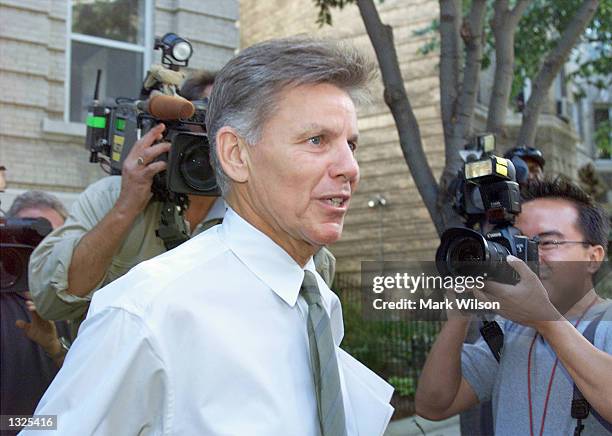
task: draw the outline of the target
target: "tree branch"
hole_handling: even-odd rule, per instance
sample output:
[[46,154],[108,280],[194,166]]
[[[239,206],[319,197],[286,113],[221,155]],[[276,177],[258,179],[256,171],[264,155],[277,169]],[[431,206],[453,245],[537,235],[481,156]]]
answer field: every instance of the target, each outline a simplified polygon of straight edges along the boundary
[[533,0],[519,0],[512,11],[510,13],[511,19],[513,22],[514,26],[518,25],[518,23],[520,20],[523,14],[532,1]]
[[494,16],[492,26],[495,42],[495,67],[494,80],[488,110],[487,131],[500,135],[505,134],[504,128],[514,72],[514,43],[516,28],[523,12],[531,0],[520,0],[512,11],[508,10],[508,0],[496,0],[494,7]]
[[438,233],[440,235],[445,228],[436,207],[438,186],[432,172],[423,149],[419,126],[406,93],[394,44],[392,28],[382,23],[377,10],[372,0],[357,0],[357,4],[368,34],[374,48],[381,71],[384,88],[384,99],[391,111],[397,127],[402,151],[416,185]]
[[463,24],[461,34],[465,44],[466,56],[463,80],[456,116],[456,125],[451,146],[453,154],[458,155],[458,151],[469,139],[471,135],[473,115],[477,97],[477,93],[482,60],[484,19],[486,10],[486,0],[473,0],[472,5],[467,21]]
[[584,1],[565,30],[564,30],[555,46],[544,61],[538,73],[532,83],[532,92],[523,113],[523,120],[517,140],[517,145],[526,145],[533,146],[536,134],[539,115],[549,89],[554,79],[567,59],[571,50],[576,44],[581,35],[595,14],[598,6],[598,0],[584,0]]
[[439,70],[440,92],[440,100],[445,143],[448,144],[452,135],[454,111],[457,100],[459,85],[459,55],[460,45],[459,36],[461,17],[461,5],[460,0],[440,0],[439,4],[440,12],[440,66]]

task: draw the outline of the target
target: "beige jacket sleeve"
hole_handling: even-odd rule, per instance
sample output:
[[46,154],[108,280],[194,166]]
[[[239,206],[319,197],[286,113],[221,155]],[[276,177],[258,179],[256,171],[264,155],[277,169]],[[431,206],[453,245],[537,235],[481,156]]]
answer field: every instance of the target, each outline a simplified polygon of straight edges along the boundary
[[316,270],[321,276],[324,280],[330,289],[331,289],[335,274],[336,259],[329,249],[322,247],[314,256],[313,260],[314,260]]
[[104,284],[104,278],[90,294],[83,298],[75,296],[67,292],[68,284],[68,272],[74,250],[82,237],[100,222],[103,218],[113,207],[120,192],[120,177],[116,176],[104,178],[88,187],[78,198],[71,208],[70,214],[63,226],[56,229],[51,233],[39,244],[30,257],[29,268],[29,288],[38,311],[44,318],[54,320],[72,320],[79,319],[87,310],[92,294]]

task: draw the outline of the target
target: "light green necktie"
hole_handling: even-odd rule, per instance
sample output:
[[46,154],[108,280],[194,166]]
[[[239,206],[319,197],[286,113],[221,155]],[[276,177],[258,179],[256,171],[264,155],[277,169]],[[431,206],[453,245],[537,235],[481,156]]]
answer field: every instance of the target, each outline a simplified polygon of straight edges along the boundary
[[322,436],[346,436],[345,415],[338,366],[331,329],[330,320],[323,305],[315,277],[312,272],[306,270],[301,289],[301,294],[307,303],[309,311],[308,318],[308,334],[315,386],[317,397],[319,419]]

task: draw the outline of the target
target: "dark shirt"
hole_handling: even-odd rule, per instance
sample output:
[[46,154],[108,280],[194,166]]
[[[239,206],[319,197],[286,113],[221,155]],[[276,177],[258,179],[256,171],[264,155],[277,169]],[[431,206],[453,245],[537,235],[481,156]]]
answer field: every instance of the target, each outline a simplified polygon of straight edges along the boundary
[[[15,326],[15,321],[21,319],[30,322],[31,318],[26,306],[26,298],[23,294],[14,292],[1,292],[0,297],[0,333],[1,337],[0,360],[0,415],[32,415],[39,401],[58,371],[56,364],[45,353],[39,345],[27,338],[24,331]],[[55,322],[59,336],[69,337],[69,331],[66,322]],[[2,435],[16,434],[14,432],[2,431]]]

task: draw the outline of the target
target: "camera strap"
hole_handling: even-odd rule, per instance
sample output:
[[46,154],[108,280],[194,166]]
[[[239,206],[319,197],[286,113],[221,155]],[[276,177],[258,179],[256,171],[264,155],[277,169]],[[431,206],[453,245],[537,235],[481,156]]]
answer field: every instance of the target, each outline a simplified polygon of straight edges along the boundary
[[[573,389],[573,396],[571,404],[571,414],[572,418],[577,420],[576,426],[574,432],[574,436],[580,436],[584,426],[582,420],[586,419],[591,412],[600,424],[606,429],[612,433],[612,424],[604,419],[596,410],[592,409],[590,405],[574,382]],[[594,318],[584,331],[583,335],[590,343],[594,345],[595,332],[605,312],[604,310],[601,314]]]
[[504,334],[499,325],[496,321],[488,321],[484,318],[482,321],[483,326],[479,329],[482,336],[498,363],[500,362],[502,347],[503,349]]
[[171,250],[189,239],[188,229],[183,217],[182,209],[178,207],[174,202],[168,201],[164,201],[160,218],[160,225],[155,234],[163,241],[166,250]]

